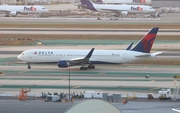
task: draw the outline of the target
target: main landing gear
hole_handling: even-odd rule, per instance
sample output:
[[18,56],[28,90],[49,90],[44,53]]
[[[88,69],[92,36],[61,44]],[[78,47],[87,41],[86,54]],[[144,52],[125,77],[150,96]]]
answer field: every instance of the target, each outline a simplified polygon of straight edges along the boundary
[[84,70],[91,69],[95,69],[95,66],[94,65],[90,65],[87,67],[84,66],[80,67],[80,70]]
[[30,63],[26,63],[28,64],[28,69],[31,69]]

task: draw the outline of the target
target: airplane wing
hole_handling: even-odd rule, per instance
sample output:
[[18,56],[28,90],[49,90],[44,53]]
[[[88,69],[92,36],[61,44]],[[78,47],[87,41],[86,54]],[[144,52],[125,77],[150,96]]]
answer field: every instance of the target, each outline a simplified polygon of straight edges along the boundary
[[93,47],[90,51],[85,57],[75,58],[68,60],[62,60],[58,61],[58,67],[63,68],[65,68],[69,66],[82,65],[86,64],[90,64],[90,60],[89,60],[91,57],[94,50],[94,49]]
[[91,57],[94,50],[94,48],[91,49],[91,50],[85,57],[77,58],[70,59],[69,62],[72,64],[85,64],[90,63],[89,58]]
[[173,111],[180,112],[180,110],[179,110],[172,108]]
[[101,10],[110,11],[115,12],[119,12],[126,11],[129,12],[126,10],[122,10],[109,8],[101,8]]

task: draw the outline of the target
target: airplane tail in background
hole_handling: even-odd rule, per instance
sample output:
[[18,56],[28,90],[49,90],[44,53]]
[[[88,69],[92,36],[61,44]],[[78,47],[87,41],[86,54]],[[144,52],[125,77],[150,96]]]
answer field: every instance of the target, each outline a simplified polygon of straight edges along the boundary
[[86,6],[86,8],[96,11],[96,10],[93,5],[93,3],[89,0],[81,0],[81,4],[84,6]]
[[157,34],[159,28],[158,27],[154,27],[142,38],[132,50],[133,51],[143,52],[146,53],[150,53],[151,49]]

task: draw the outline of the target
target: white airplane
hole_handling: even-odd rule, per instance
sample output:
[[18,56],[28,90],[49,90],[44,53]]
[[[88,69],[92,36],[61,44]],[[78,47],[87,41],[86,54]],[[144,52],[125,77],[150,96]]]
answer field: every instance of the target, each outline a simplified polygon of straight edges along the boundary
[[40,15],[44,13],[47,13],[48,11],[45,7],[41,6],[19,6],[5,5],[0,5],[0,10],[1,12],[5,12],[6,13],[5,17],[7,17],[11,16],[16,17],[18,13],[19,14],[39,14]]
[[173,111],[180,112],[180,110],[172,108]]
[[81,0],[81,4],[82,2],[81,6],[86,8],[92,10],[99,12],[108,13],[116,13],[118,15],[125,16],[123,15],[134,14],[140,14],[155,13],[155,9],[150,6],[142,5],[131,5],[121,4],[117,5],[111,4],[95,4],[89,0]]
[[[131,49],[132,43],[129,46],[126,50],[94,50],[94,48],[92,48],[89,53],[89,50],[69,50],[49,49],[33,49],[27,50],[18,55],[17,58],[22,61],[27,62],[28,66],[28,70],[29,69],[31,68],[30,64],[33,63],[57,63],[58,67],[61,68],[66,68],[70,66],[81,65],[80,70],[94,69],[95,68],[94,64],[120,64],[133,62],[138,61],[149,58],[153,58],[157,55],[163,53],[161,52],[150,53],[150,51],[154,42],[157,33],[159,28],[155,27],[154,27],[141,39],[133,49]],[[88,64],[88,66],[87,67],[84,65]]]
[[100,3],[111,4],[136,4],[141,5],[139,4],[144,5],[151,5],[151,0],[96,0],[96,3]]

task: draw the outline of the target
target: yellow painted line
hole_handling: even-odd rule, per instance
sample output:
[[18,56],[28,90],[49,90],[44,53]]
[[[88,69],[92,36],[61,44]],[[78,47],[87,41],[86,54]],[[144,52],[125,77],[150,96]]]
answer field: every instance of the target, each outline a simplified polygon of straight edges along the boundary
[[149,90],[155,90],[160,88],[153,88]]
[[76,86],[71,89],[74,89],[79,88],[81,86]]
[[149,82],[154,82],[156,80],[152,80]]

